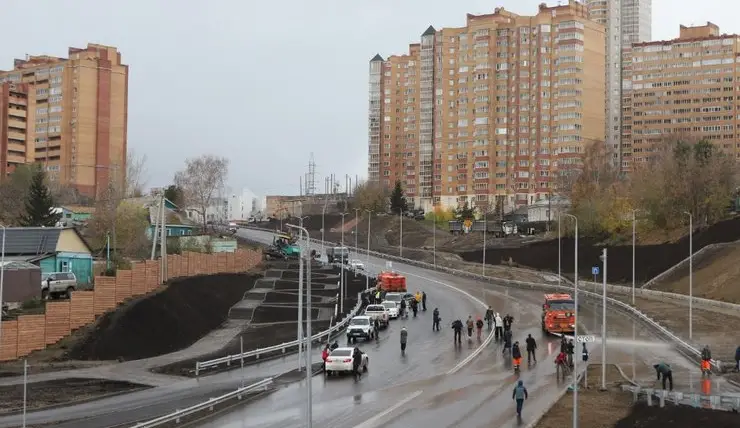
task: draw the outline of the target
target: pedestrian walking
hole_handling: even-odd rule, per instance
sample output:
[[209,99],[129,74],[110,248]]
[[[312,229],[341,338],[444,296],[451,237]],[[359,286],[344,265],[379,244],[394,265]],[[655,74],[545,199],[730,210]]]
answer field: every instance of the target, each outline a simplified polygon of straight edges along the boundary
[[425,292],[422,292],[422,311],[427,311],[426,300],[427,300],[427,296]]
[[472,340],[472,335],[474,327],[474,323],[473,319],[471,315],[470,314],[466,322],[467,331],[469,340]]
[[573,360],[574,348],[575,348],[573,340],[571,339],[567,344],[566,348],[566,352],[568,360],[568,364],[571,369],[574,367]]
[[523,408],[523,404],[526,399],[528,399],[528,391],[524,386],[522,380],[519,380],[516,387],[514,388],[512,396],[516,403],[516,410],[518,418],[521,418]]
[[408,333],[406,328],[407,327],[403,326],[400,332],[400,340],[401,354],[405,356],[405,352],[407,345]]
[[529,334],[525,341],[528,359],[528,363],[532,363],[531,362],[533,359],[536,364],[537,361],[535,353],[535,351],[537,348],[537,344],[535,340],[532,336],[533,335]]
[[495,322],[495,339],[499,341],[499,338],[503,338],[503,321],[499,313],[496,313],[494,318]]
[[479,315],[476,321],[477,339],[479,341],[481,341],[482,334],[482,330],[484,325],[483,320],[482,320]]
[[451,324],[451,326],[454,332],[454,337],[453,342],[459,344],[461,344],[461,339],[462,331],[464,327],[462,321],[458,319]]

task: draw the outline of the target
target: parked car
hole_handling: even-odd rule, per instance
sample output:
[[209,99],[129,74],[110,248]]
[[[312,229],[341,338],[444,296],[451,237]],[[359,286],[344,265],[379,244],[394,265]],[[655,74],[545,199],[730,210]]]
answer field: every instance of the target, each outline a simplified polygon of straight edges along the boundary
[[363,263],[360,260],[354,259],[352,260],[351,260],[349,264],[352,269],[360,271],[364,271],[365,267]]
[[41,280],[41,293],[43,299],[55,299],[61,297],[71,298],[71,294],[77,287],[77,280],[76,275],[72,272],[55,272],[51,273],[43,274]]
[[372,322],[372,318],[369,316],[356,316],[351,319],[347,328],[347,332],[346,334],[348,343],[353,343],[357,341],[357,338],[362,338],[366,340],[371,340],[375,338]]
[[[325,364],[325,373],[328,377],[333,374],[346,373],[352,373],[353,369],[353,354],[354,348],[350,347],[341,347],[332,351],[327,358]],[[362,360],[360,364],[360,369],[364,372],[368,372],[369,358],[363,351],[362,356]]]
[[390,316],[389,310],[382,304],[374,304],[372,305],[368,305],[364,311],[364,315],[368,316],[374,321],[375,319],[379,320],[380,328],[387,328]]
[[399,316],[399,308],[400,310],[398,303],[391,301],[386,300],[381,303],[388,311],[390,320],[391,319],[397,319]]

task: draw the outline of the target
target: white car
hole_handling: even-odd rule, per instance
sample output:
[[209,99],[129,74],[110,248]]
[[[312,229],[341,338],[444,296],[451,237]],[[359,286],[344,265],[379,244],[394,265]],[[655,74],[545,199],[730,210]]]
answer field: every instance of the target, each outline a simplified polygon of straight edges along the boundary
[[390,320],[391,319],[397,319],[399,316],[399,305],[395,302],[386,300],[381,303],[388,311]]
[[348,343],[352,343],[357,341],[357,338],[362,338],[366,340],[371,340],[375,338],[373,325],[371,316],[355,316],[350,321],[346,333]]
[[355,270],[364,271],[365,267],[363,263],[360,260],[354,259],[352,260],[351,260],[349,264],[351,268]]
[[384,305],[380,304],[373,304],[369,305],[365,308],[364,315],[371,317],[373,321],[376,319],[379,321],[379,328],[386,328],[389,322],[390,314],[388,310]]
[[[328,377],[333,374],[346,373],[353,373],[353,356],[354,348],[348,347],[340,347],[331,352],[327,358],[325,364],[325,373]],[[367,372],[369,363],[369,358],[366,353],[362,353],[362,360],[360,364],[360,368],[363,372]]]

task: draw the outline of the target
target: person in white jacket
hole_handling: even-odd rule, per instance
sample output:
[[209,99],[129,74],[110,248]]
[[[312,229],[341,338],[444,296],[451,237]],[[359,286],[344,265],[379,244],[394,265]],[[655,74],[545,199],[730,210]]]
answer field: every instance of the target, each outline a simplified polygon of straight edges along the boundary
[[495,338],[496,340],[503,339],[503,321],[499,313],[495,313]]

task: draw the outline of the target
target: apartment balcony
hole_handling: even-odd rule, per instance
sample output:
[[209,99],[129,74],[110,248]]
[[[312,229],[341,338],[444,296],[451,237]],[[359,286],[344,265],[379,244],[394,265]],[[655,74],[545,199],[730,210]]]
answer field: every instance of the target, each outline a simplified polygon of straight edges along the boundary
[[26,137],[24,133],[9,131],[7,135],[9,140],[10,139],[22,141],[26,141]]
[[8,108],[8,115],[12,117],[19,117],[26,118],[28,113],[24,110],[12,108]]
[[14,104],[18,105],[27,106],[27,100],[24,98],[23,98],[11,96],[9,98],[9,104]]

